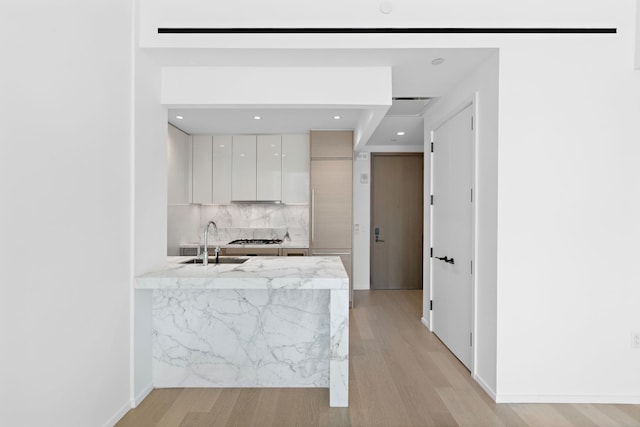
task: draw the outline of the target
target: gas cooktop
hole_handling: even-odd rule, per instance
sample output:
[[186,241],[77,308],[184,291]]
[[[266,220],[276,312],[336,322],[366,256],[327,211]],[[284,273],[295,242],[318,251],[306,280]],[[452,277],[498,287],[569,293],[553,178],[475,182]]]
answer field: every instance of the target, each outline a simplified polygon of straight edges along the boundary
[[255,245],[266,244],[264,245],[273,244],[280,244],[282,243],[282,239],[238,239],[230,242],[227,244],[251,244]]

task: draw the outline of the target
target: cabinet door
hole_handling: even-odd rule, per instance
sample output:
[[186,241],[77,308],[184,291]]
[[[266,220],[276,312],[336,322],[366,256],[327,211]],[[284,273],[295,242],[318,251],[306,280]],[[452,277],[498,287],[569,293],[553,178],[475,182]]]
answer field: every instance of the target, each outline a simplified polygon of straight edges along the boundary
[[239,201],[247,201],[256,200],[256,135],[239,135],[232,138],[233,143],[232,154],[232,200]]
[[280,256],[308,256],[309,254],[309,250],[305,248],[282,248],[280,251]]
[[168,204],[185,204],[191,202],[191,145],[188,135],[171,125],[168,125],[168,144],[167,148],[168,174]]
[[353,158],[353,131],[311,131],[310,135],[311,141],[311,158]]
[[225,254],[231,256],[279,256],[279,248],[226,248]]
[[213,200],[212,189],[212,136],[193,136],[192,159],[192,177],[193,181],[192,186],[192,203],[211,204]]
[[282,135],[282,202],[286,204],[309,204],[310,148],[309,135],[305,134],[299,135]]
[[352,159],[336,159],[334,160],[311,160],[312,197],[311,210],[311,247],[316,248],[351,248],[352,244],[351,224],[352,220]]
[[282,179],[281,171],[282,169],[281,135],[258,135],[257,138],[256,195],[256,200],[265,201],[278,201],[282,200],[282,193],[281,191]]
[[232,159],[232,136],[217,135],[213,137],[213,198],[212,200],[214,204],[228,204],[232,199],[231,189]]

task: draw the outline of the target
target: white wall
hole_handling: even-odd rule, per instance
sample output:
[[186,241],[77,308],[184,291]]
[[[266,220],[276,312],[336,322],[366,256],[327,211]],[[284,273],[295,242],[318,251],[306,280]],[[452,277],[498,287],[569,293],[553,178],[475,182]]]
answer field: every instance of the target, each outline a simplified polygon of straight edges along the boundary
[[640,69],[640,0],[636,0],[636,47],[635,45],[636,51],[635,55],[636,61],[635,63],[636,69]]
[[[189,9],[168,0],[144,2],[145,13],[141,26],[143,44],[170,47],[280,48],[455,47],[500,48],[497,193],[497,259],[485,259],[487,265],[496,264],[497,282],[492,290],[497,301],[496,363],[496,392],[498,400],[536,400],[640,401],[640,372],[637,368],[638,351],[630,348],[630,331],[640,329],[640,313],[631,302],[640,300],[640,273],[632,257],[640,232],[636,222],[639,213],[637,168],[640,134],[635,122],[640,115],[638,73],[635,69],[637,1],[569,0],[560,3],[550,0],[494,0],[490,3],[465,0],[426,2],[394,1],[392,14],[380,14],[377,3],[328,1],[309,3],[286,1],[263,7],[247,0],[225,5],[211,14],[211,2],[193,1]],[[617,35],[380,35],[338,36],[334,35],[254,37],[242,36],[157,36],[157,26],[289,26],[354,26],[353,16],[358,16],[357,25],[376,27],[394,26],[615,27]]]
[[[370,289],[370,219],[371,215],[370,194],[371,170],[371,153],[365,152],[360,152],[354,154],[353,167],[353,222],[354,226],[353,235],[353,247],[352,251],[353,255],[352,268],[353,289]],[[362,175],[366,175],[366,182],[362,182]],[[357,223],[358,231],[355,228]]]
[[[134,274],[139,275],[157,268],[166,262],[167,238],[167,111],[160,103],[160,67],[148,52],[141,49],[135,49],[135,119],[134,128],[135,142],[135,210],[133,219],[134,223]],[[134,318],[132,327],[133,339],[133,354],[132,397],[136,405],[151,389],[152,383],[151,360],[151,292],[146,290],[135,290],[132,296],[134,307]]]
[[131,3],[121,0],[85,2],[69,0],[62,2],[3,2],[0,6],[0,39],[2,43],[2,69],[0,73],[0,115],[2,138],[0,146],[0,334],[2,341],[0,362],[0,426],[99,426],[112,424],[129,408],[130,234],[130,137]]
[[[476,297],[474,334],[475,338],[474,375],[491,396],[496,396],[497,305],[496,287],[497,279],[496,263],[497,245],[498,112],[498,89],[499,55],[497,51],[446,95],[436,101],[425,113],[425,132],[429,135],[425,140],[425,154],[430,152],[430,132],[464,105],[474,101],[477,115],[475,119],[476,137],[475,189],[476,199],[476,247],[474,284]],[[430,174],[430,162],[425,160],[425,244],[424,251],[428,255],[430,247],[430,208],[428,195],[431,187]],[[430,317],[429,302],[431,298],[431,288],[429,280],[430,263],[428,257],[424,259],[425,283],[423,295],[423,319],[430,325]]]
[[[554,0],[495,0],[479,2],[475,0],[435,0],[424,2],[409,0],[396,0],[392,2],[392,13],[386,14],[380,12],[380,3],[367,0],[354,0],[347,3],[341,0],[308,1],[286,0],[268,3],[251,0],[239,0],[222,4],[205,0],[191,0],[186,8],[184,3],[171,0],[141,0],[144,12],[140,27],[142,45],[146,47],[256,47],[260,48],[301,46],[310,48],[366,46],[373,40],[377,46],[389,44],[407,48],[416,46],[415,39],[406,39],[401,36],[368,36],[356,35],[346,36],[322,35],[251,37],[244,35],[229,36],[211,35],[186,36],[182,34],[157,34],[158,27],[359,27],[383,28],[388,27],[530,27],[553,26],[567,27],[584,26],[595,27],[616,24],[622,8],[633,17],[632,0],[621,0],[613,5],[605,0],[563,0],[561,4]],[[453,37],[464,42],[469,39],[466,35],[461,38]]]
[[504,43],[500,51],[500,95],[498,217],[498,401],[624,401],[640,403],[640,350],[631,349],[631,332],[640,330],[638,249],[640,208],[638,165],[640,161],[640,129],[637,124],[640,116],[640,74],[633,68],[633,26],[635,17],[629,1],[625,7],[618,6],[620,35],[615,37],[585,37],[552,39],[523,43]]

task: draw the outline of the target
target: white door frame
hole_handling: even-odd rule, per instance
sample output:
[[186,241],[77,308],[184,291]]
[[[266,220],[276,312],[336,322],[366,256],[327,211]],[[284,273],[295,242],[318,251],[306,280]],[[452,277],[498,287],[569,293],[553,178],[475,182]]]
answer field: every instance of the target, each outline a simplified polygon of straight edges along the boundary
[[[478,339],[476,323],[477,301],[476,293],[477,287],[477,241],[477,169],[478,119],[478,100],[479,94],[476,92],[456,108],[451,110],[442,116],[439,120],[435,121],[429,132],[430,136],[430,142],[433,142],[434,131],[447,121],[469,106],[472,106],[473,121],[471,157],[472,155],[471,185],[473,190],[471,238],[473,268],[472,273],[471,307],[472,311],[471,316],[471,328],[473,340],[470,365],[471,376],[475,379],[476,375],[475,371],[477,356]],[[433,248],[433,217],[432,212],[433,206],[429,205],[429,248]],[[429,150],[429,160],[431,165],[429,172],[429,195],[433,194],[433,153]],[[432,299],[433,293],[433,269],[431,266],[433,259],[429,258],[430,262],[429,273],[429,294]],[[433,312],[429,309],[429,329],[433,333]],[[425,256],[429,256],[429,251],[425,251]],[[425,201],[428,197],[425,193]]]

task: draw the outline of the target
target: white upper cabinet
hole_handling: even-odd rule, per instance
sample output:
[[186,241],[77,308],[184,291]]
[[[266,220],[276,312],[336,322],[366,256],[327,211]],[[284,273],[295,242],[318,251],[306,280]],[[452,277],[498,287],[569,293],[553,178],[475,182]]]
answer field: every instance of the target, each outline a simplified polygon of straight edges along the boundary
[[298,135],[282,135],[282,202],[286,204],[309,204],[310,150],[310,141],[308,133]]
[[198,136],[192,136],[192,203],[212,204],[213,200],[213,165],[212,136]]
[[256,200],[265,201],[282,201],[282,196],[281,188],[282,182],[282,158],[281,143],[282,137],[279,135],[258,135],[256,143],[257,145],[256,187]]
[[229,135],[215,135],[212,142],[213,164],[213,196],[212,200],[213,204],[229,204],[232,199],[232,189],[231,185],[232,179],[232,137]]
[[238,135],[233,137],[232,160],[232,200],[237,201],[255,201],[257,196],[256,189],[256,162],[257,158],[256,143],[256,135]]
[[175,203],[228,204],[234,201],[275,201],[293,204],[309,204],[310,148],[309,135],[304,134],[294,135],[235,135],[193,136],[190,149],[191,155],[186,158],[192,163],[186,166],[186,174],[191,169],[191,181],[187,174],[186,182],[191,188],[186,187],[184,181],[174,180],[170,167],[170,192],[172,187],[185,187],[182,191],[187,196],[170,198]]
[[191,143],[188,135],[171,125],[168,125],[168,132],[167,158],[168,162],[168,204],[185,204],[191,202]]

